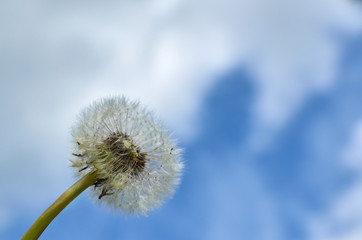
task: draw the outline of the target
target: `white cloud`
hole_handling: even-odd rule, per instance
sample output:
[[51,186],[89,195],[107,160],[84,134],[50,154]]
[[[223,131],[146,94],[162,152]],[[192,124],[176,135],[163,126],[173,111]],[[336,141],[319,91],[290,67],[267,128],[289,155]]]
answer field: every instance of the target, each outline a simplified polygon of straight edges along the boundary
[[30,52],[28,48],[35,48],[40,57],[30,56],[24,61],[33,61],[37,70],[34,81],[49,81],[48,79],[71,82],[83,82],[82,90],[75,96],[70,96],[76,105],[83,98],[94,98],[87,93],[96,85],[101,88],[93,94],[100,96],[109,93],[109,89],[142,99],[160,112],[163,118],[172,125],[187,129],[208,87],[214,83],[217,75],[241,63],[248,63],[257,76],[258,94],[255,109],[256,120],[264,127],[277,127],[283,124],[311,92],[324,88],[331,84],[338,59],[339,45],[332,36],[335,29],[350,30],[358,26],[359,13],[349,1],[335,0],[293,2],[281,0],[271,2],[265,0],[223,1],[219,0],[209,1],[159,1],[130,2],[130,1],[87,4],[52,3],[33,5],[27,20],[16,22],[16,39],[25,39],[13,47]]

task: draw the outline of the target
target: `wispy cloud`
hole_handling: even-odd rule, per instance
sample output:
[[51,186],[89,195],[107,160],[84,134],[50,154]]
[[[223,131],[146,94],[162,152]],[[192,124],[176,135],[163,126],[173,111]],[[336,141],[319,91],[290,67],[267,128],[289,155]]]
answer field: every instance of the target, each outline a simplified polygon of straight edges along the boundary
[[356,176],[352,184],[347,187],[345,191],[343,191],[342,195],[333,201],[327,213],[323,212],[323,214],[312,216],[309,223],[311,238],[318,240],[322,239],[339,240],[357,240],[361,238],[362,234],[362,217],[360,213],[362,212],[362,157],[362,120],[352,129],[349,142],[343,152],[341,158],[343,165],[347,167],[356,174]]

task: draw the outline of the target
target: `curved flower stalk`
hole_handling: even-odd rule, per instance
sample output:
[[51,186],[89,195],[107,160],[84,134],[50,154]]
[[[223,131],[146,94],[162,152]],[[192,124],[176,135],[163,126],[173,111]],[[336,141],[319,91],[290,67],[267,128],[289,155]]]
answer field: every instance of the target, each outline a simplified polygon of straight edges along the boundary
[[23,237],[22,239],[37,239],[51,221],[64,207],[85,189],[91,185],[90,193],[98,202],[104,202],[113,209],[120,210],[125,214],[140,214],[145,215],[148,211],[160,206],[166,197],[171,197],[175,188],[179,183],[183,165],[180,155],[181,150],[177,148],[170,134],[154,116],[154,115],[137,101],[131,101],[123,97],[117,97],[105,98],[95,102],[82,111],[72,129],[74,149],[71,160],[71,165],[81,179],[63,194],[48,210],[44,212]]

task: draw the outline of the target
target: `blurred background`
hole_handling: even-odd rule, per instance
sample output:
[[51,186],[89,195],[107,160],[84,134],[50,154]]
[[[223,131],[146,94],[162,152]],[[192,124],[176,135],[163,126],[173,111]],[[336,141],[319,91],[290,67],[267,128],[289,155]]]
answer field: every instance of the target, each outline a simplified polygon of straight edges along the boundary
[[98,206],[84,193],[64,210],[45,231],[41,239],[164,239],[327,240],[362,240],[362,2],[355,0],[290,1],[286,0],[211,0],[38,1],[5,0],[0,2],[0,228],[0,239],[19,239],[38,216],[64,191],[75,181],[68,162],[71,152],[70,128],[80,110],[97,98],[122,93],[133,99],[138,99],[155,111],[172,131],[184,150],[185,168],[183,180],[174,197],[147,217],[125,217]]

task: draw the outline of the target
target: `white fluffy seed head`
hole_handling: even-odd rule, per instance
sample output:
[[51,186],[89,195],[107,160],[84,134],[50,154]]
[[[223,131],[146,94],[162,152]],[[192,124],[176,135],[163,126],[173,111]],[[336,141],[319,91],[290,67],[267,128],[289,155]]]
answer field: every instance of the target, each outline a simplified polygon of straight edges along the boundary
[[98,201],[107,203],[110,207],[121,210],[126,214],[145,214],[150,210],[159,207],[166,196],[171,197],[175,188],[179,183],[183,165],[180,154],[181,150],[177,148],[174,141],[170,138],[170,134],[154,116],[150,111],[135,101],[131,101],[123,97],[117,97],[105,98],[95,102],[82,111],[72,130],[72,134],[74,141],[74,151],[71,161],[79,176],[83,176],[94,169],[96,170],[97,178],[95,185],[91,187],[91,195],[95,196]]

